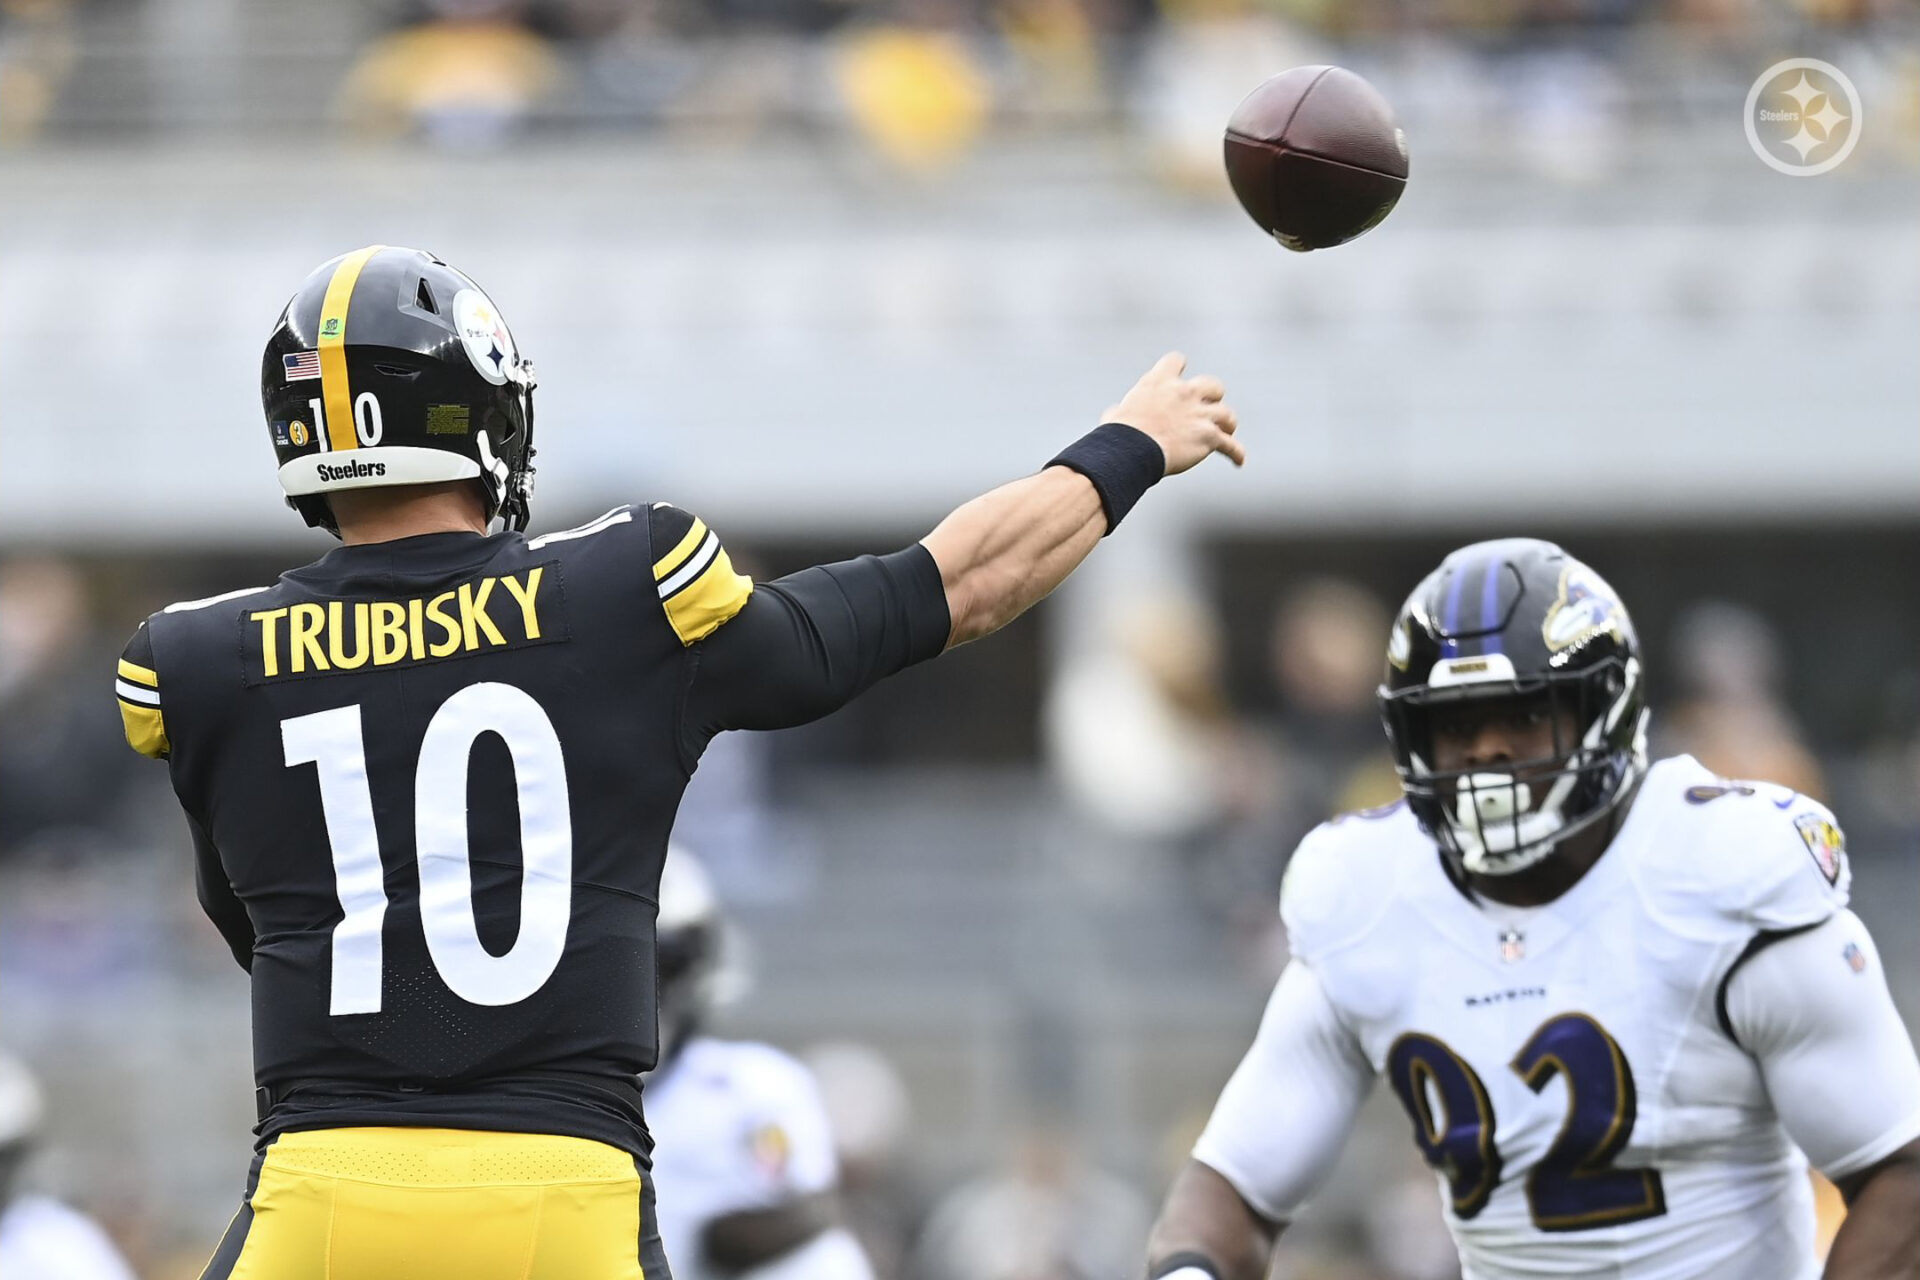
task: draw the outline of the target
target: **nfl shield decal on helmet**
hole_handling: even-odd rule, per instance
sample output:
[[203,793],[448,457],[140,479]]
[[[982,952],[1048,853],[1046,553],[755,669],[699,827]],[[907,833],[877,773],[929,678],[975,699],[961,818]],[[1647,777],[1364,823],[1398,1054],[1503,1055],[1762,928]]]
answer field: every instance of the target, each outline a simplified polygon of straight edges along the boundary
[[501,386],[508,382],[517,363],[511,337],[492,302],[477,289],[462,289],[456,295],[453,302],[454,320],[467,353],[476,370],[491,383]]
[[1844,863],[1845,854],[1843,833],[1832,821],[1816,813],[1806,813],[1794,818],[1794,824],[1822,873],[1830,884],[1837,882]]

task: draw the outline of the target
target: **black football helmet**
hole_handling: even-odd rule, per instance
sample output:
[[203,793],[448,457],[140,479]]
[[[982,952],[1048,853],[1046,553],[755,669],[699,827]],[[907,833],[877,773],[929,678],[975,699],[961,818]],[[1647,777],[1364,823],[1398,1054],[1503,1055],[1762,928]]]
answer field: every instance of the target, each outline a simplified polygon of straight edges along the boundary
[[400,247],[370,246],[331,260],[313,272],[289,301],[266,345],[261,376],[262,400],[288,502],[312,525],[338,532],[325,495],[340,490],[476,479],[485,491],[489,519],[500,515],[511,529],[525,528],[532,483],[533,373],[495,305],[475,283],[428,252]]
[[[1646,708],[1640,651],[1632,623],[1618,596],[1598,574],[1553,543],[1513,537],[1478,543],[1456,550],[1412,592],[1393,626],[1379,699],[1392,752],[1411,810],[1453,863],[1479,875],[1509,874],[1537,863],[1570,836],[1606,820],[1629,796],[1646,767]],[[1553,755],[1500,768],[1441,772],[1434,767],[1432,725],[1437,711],[1467,700],[1538,698],[1556,726]],[[1575,726],[1569,741],[1561,725]]]
[[656,946],[658,985],[659,1062],[663,1065],[694,1035],[718,1006],[737,994],[740,976],[731,965],[725,921],[708,875],[698,858],[680,845],[670,845],[661,877],[656,924]]

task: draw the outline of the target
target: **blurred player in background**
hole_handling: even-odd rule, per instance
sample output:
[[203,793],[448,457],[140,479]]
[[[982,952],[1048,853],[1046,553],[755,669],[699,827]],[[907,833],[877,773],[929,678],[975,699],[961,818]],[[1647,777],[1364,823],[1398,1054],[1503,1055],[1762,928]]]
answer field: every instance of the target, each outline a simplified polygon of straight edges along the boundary
[[1168,1197],[1149,1248],[1151,1275],[1189,1280],[1259,1280],[1276,1237],[1331,1166],[1374,1079],[1383,1077],[1411,1116],[1415,1143],[1437,1172],[1449,1223],[1469,1277],[1621,1276],[1806,1280],[1818,1273],[1807,1158],[1841,1187],[1851,1209],[1827,1259],[1830,1280],[1920,1274],[1920,1063],[1890,999],[1872,939],[1847,906],[1849,875],[1840,829],[1822,805],[1781,786],[1723,781],[1684,755],[1646,764],[1642,657],[1626,608],[1600,576],[1551,543],[1511,538],[1456,550],[1411,595],[1392,630],[1381,700],[1405,800],[1326,823],[1299,845],[1281,894],[1292,953],[1256,1037]]
[[720,1039],[703,1033],[703,1026],[739,976],[728,950],[720,907],[701,863],[676,844],[663,868],[656,930],[659,982],[660,1063],[645,1079],[646,1114],[655,1142],[654,1175],[665,1188],[658,1205],[661,1233],[677,1280],[872,1280],[872,1270],[856,1239],[839,1221],[835,1193],[837,1173],[830,1123],[812,1075],[800,1062],[769,1044]]
[[529,539],[534,375],[495,305],[471,280],[426,252],[374,245],[326,262],[299,287],[270,336],[261,369],[264,415],[290,505],[344,545],[271,585],[168,606],[141,625],[120,659],[116,689],[129,743],[168,763],[196,848],[200,901],[252,979],[259,1143],[245,1202],[208,1266],[207,1276],[545,1278],[664,1277],[637,1077],[656,1062],[654,904],[675,808],[705,745],[722,729],[796,726],[836,710],[880,678],[1002,627],[1058,585],[1151,485],[1218,452],[1243,460],[1222,386],[1166,356],[1084,437],[1039,471],[960,507],[919,544],[753,585],[700,519],[663,503],[622,506],[578,527]]
[[133,1280],[134,1275],[103,1229],[87,1216],[49,1196],[18,1191],[20,1170],[37,1143],[45,1107],[40,1087],[24,1064],[11,1055],[0,1051],[0,1276],[7,1280]]

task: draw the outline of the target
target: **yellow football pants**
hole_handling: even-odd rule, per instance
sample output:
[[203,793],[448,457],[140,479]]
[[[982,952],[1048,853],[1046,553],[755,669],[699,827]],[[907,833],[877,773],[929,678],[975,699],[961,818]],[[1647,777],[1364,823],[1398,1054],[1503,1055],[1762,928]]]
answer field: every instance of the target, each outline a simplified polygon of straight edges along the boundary
[[201,1280],[669,1280],[652,1212],[651,1192],[630,1154],[598,1142],[562,1136],[422,1128],[372,1127],[313,1130],[279,1135],[266,1150],[247,1198]]

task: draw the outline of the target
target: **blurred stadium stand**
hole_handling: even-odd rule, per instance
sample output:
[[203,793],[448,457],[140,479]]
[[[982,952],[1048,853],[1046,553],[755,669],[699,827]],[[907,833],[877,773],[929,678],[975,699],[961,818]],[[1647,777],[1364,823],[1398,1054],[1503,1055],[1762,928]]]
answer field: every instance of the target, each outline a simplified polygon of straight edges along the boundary
[[[854,1040],[879,1049],[906,1087],[912,1128],[878,1159],[891,1176],[889,1275],[937,1275],[912,1233],[950,1188],[993,1169],[1018,1171],[1054,1135],[1151,1204],[1253,1028],[1280,950],[1271,894],[1302,825],[1378,783],[1369,709],[1304,695],[1315,678],[1274,671],[1275,610],[1307,589],[1312,611],[1387,609],[1454,542],[1516,530],[1562,537],[1615,581],[1639,616],[1675,747],[1762,722],[1780,760],[1832,796],[1853,837],[1860,894],[1911,1020],[1920,1007],[1920,699],[1920,389],[1911,370],[1920,339],[1920,56],[1911,4],[1611,0],[1415,3],[738,0],[393,6],[221,0],[0,0],[0,905],[0,1035],[43,1070],[58,1137],[40,1175],[102,1215],[150,1277],[191,1276],[239,1193],[250,1113],[245,985],[191,900],[183,833],[162,779],[120,748],[105,673],[128,628],[155,606],[256,581],[326,548],[280,506],[255,396],[261,336],[303,271],[370,240],[429,246],[485,283],[539,367],[540,525],[557,528],[624,500],[668,498],[707,515],[762,575],[915,537],[952,504],[1045,458],[1166,347],[1227,379],[1254,459],[1158,492],[1061,595],[1007,634],[907,676],[819,727],[730,748],[700,775],[688,819],[739,907],[757,981],[725,1025],[792,1046]],[[1394,218],[1360,245],[1300,259],[1263,243],[1224,193],[1217,130],[1240,93],[1275,68],[1324,59],[1361,69],[1396,101],[1413,146],[1413,183]],[[1375,1110],[1286,1274],[1411,1279],[1436,1272],[1398,1205],[1377,1188],[1422,1178],[1392,1109]],[[1868,125],[1849,165],[1817,181],[1783,180],[1749,153],[1736,107],[1761,67],[1797,54],[1831,58],[1862,88]],[[1211,779],[1180,821],[1145,825],[1072,785],[1087,721],[1049,709],[1061,672],[1108,655],[1132,712],[1119,744]],[[1778,655],[1732,692],[1697,675],[1738,665],[1743,626],[1687,623],[1709,601],[1744,607]],[[1193,620],[1149,652],[1120,643],[1142,601]]]

